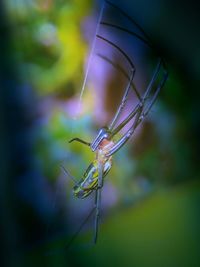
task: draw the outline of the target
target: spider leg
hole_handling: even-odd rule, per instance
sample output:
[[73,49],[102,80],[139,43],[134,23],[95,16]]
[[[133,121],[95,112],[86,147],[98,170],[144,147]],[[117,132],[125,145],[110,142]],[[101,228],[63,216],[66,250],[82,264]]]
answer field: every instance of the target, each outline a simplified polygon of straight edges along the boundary
[[152,46],[149,38],[141,26],[131,17],[119,7],[113,3],[107,0],[105,0],[106,3],[114,8],[120,12],[118,13],[120,13],[126,18],[130,21],[138,28],[145,38],[147,40],[143,40],[151,47]]
[[66,250],[69,248],[79,234],[83,227],[87,222],[93,213],[95,209],[95,207],[93,207],[90,211],[87,216],[84,220],[80,225],[76,232],[74,233],[72,237],[69,241],[64,248]]
[[112,137],[118,133],[130,120],[134,117],[139,110],[140,107],[144,105],[145,102],[149,96],[150,93],[154,83],[157,77],[161,67],[161,61],[160,59],[157,65],[151,80],[145,92],[145,93],[140,102],[128,116],[124,121],[123,121],[112,131],[110,136]]
[[[130,80],[129,74],[118,64],[113,61],[104,55],[100,53],[97,53],[96,55],[107,62],[111,65],[117,70],[121,73],[123,74],[126,79]],[[132,88],[139,100],[141,100],[141,97],[132,79],[131,86]]]
[[134,118],[134,117],[139,111],[141,107],[140,104],[137,104],[129,115],[111,132],[109,137],[112,138],[127,124],[130,120]]
[[98,188],[102,188],[103,184],[103,165],[99,160],[98,165]]
[[137,110],[137,111],[133,113],[133,115],[129,118],[131,119],[136,115],[134,122],[130,129],[126,132],[126,134],[121,137],[118,141],[109,151],[106,155],[108,157],[112,155],[120,149],[129,139],[133,134],[138,125],[139,125],[140,117],[142,113],[143,109],[143,105],[140,105]]
[[101,190],[99,187],[95,192],[95,207],[96,211],[95,216],[94,237],[94,243],[96,244],[98,236],[99,221],[100,211],[101,194]]
[[119,30],[127,33],[133,36],[134,36],[140,40],[145,44],[149,46],[150,48],[152,47],[147,40],[140,35],[133,31],[131,31],[127,29],[117,25],[103,21],[101,22],[100,23],[100,24],[106,26],[118,29]]
[[103,184],[103,167],[101,163],[99,163],[98,166],[98,186],[95,192],[95,206],[96,210],[95,217],[94,239],[94,243],[98,242],[97,241],[98,236],[99,220],[100,213],[101,197],[101,191]]
[[[148,99],[153,87],[154,83],[156,80],[161,68],[162,63],[162,59],[160,59],[156,67],[152,77],[146,90],[140,102],[128,116],[125,120],[120,123],[112,132],[111,130],[111,137],[112,137],[116,134],[132,119],[136,114],[141,106],[144,106],[147,99]],[[161,82],[158,86],[152,100],[149,105],[147,109],[151,110],[150,109],[155,101],[158,94],[161,88],[164,84],[167,78],[168,74],[166,70],[164,68],[164,74],[163,78]],[[145,111],[145,115],[147,115],[146,113]]]
[[69,143],[76,141],[86,145],[89,146],[90,146],[90,143],[83,140],[79,138],[74,138],[70,140],[69,139]]
[[152,99],[148,105],[146,109],[143,113],[142,115],[143,117],[147,116],[151,108],[156,100],[159,93],[161,89],[164,85],[168,77],[168,73],[169,72],[165,71],[164,75],[155,92],[152,98]]
[[61,167],[66,175],[67,175],[77,186],[78,182],[75,177],[70,174],[65,167],[61,165]]
[[134,64],[133,63],[131,59],[125,51],[120,47],[108,39],[107,39],[102,36],[98,34],[97,33],[96,37],[107,43],[111,46],[115,48],[115,49],[119,51],[119,53],[123,55],[124,56],[131,67],[131,68],[135,70],[136,69]]
[[134,77],[135,71],[133,68],[131,71],[131,74],[128,85],[127,86],[124,94],[120,105],[111,123],[109,127],[108,127],[110,131],[112,131],[117,121],[123,110],[128,99],[128,95],[131,88],[131,85]]
[[[100,35],[96,34],[96,37],[106,42],[117,50],[123,55],[131,67],[132,73],[129,83],[125,92],[125,96],[123,98],[126,103],[128,93],[130,89],[132,82],[133,77],[135,72],[135,67],[131,59],[130,58],[123,49],[116,45],[116,44],[105,38]],[[90,145],[92,151],[95,151],[98,147],[102,140],[109,137],[110,139],[110,130],[108,127],[104,127],[100,129],[97,135],[93,141]],[[113,127],[117,120],[121,112],[121,108],[122,110],[124,106],[123,104],[118,110],[111,126],[112,127]]]
[[155,101],[161,88],[162,88],[168,76],[168,72],[164,69],[164,74],[162,79],[158,85],[155,91],[149,104],[145,107],[146,102],[149,97],[153,87],[155,81],[157,77],[161,67],[162,60],[159,60],[151,80],[142,99],[142,100],[129,115],[118,127],[111,132],[112,137],[120,131],[135,115],[135,119],[134,122],[132,126],[127,132],[124,136],[121,137],[118,141],[110,150],[107,154],[107,156],[111,156],[123,146],[133,134],[138,125],[140,124],[142,120],[146,117]]
[[162,63],[162,59],[159,59],[158,63],[155,69],[154,73],[148,86],[142,99],[143,102],[145,102],[147,98],[148,98],[153,86],[156,79],[158,75],[161,68]]

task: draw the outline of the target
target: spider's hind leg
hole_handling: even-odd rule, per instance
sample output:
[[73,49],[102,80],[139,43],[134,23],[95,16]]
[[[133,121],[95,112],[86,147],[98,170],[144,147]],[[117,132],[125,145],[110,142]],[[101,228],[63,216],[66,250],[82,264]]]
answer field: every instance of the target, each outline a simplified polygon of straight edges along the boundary
[[100,212],[101,198],[101,188],[97,188],[95,192],[95,210],[96,208],[95,217],[94,233],[94,244],[98,243],[97,242],[98,235],[99,221]]
[[99,220],[100,213],[101,199],[101,192],[103,185],[103,167],[101,163],[99,163],[98,166],[98,186],[95,192],[95,207],[96,211],[95,215],[94,238],[94,243],[96,244],[98,236]]
[[67,176],[68,177],[75,183],[76,186],[78,183],[77,179],[69,173],[67,169],[63,166],[62,165],[60,166],[64,172]]

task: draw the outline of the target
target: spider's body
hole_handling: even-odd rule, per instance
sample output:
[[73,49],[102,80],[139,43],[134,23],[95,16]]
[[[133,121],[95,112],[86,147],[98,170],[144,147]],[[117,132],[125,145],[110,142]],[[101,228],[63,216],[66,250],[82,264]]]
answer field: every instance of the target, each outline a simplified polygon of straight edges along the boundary
[[109,150],[114,144],[113,142],[106,139],[103,139],[99,145],[96,151],[96,158],[88,167],[84,174],[82,179],[75,185],[73,189],[74,195],[78,198],[84,198],[91,194],[95,189],[96,191],[98,187],[99,171],[99,167],[98,163],[102,165],[102,178],[103,178],[107,175],[110,170],[112,166],[112,156],[108,156],[106,155]]

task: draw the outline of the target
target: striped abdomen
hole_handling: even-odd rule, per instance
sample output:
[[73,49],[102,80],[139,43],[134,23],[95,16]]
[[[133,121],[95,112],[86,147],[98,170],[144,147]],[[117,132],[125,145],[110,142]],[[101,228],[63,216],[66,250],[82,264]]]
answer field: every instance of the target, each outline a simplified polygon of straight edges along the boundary
[[[79,182],[73,189],[74,195],[79,198],[84,198],[88,196],[93,190],[97,189],[98,185],[98,164],[97,160],[94,160],[93,163],[91,163],[85,172],[82,179]],[[110,169],[112,165],[111,158],[110,158],[104,163],[103,172],[103,178],[106,176]]]

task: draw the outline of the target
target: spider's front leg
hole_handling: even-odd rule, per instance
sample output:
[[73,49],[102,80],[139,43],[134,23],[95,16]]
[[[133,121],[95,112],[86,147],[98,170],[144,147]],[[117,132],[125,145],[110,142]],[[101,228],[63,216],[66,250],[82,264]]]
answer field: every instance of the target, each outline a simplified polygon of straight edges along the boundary
[[76,141],[86,145],[89,146],[92,144],[90,143],[85,141],[79,138],[74,138],[68,141],[70,143]]

